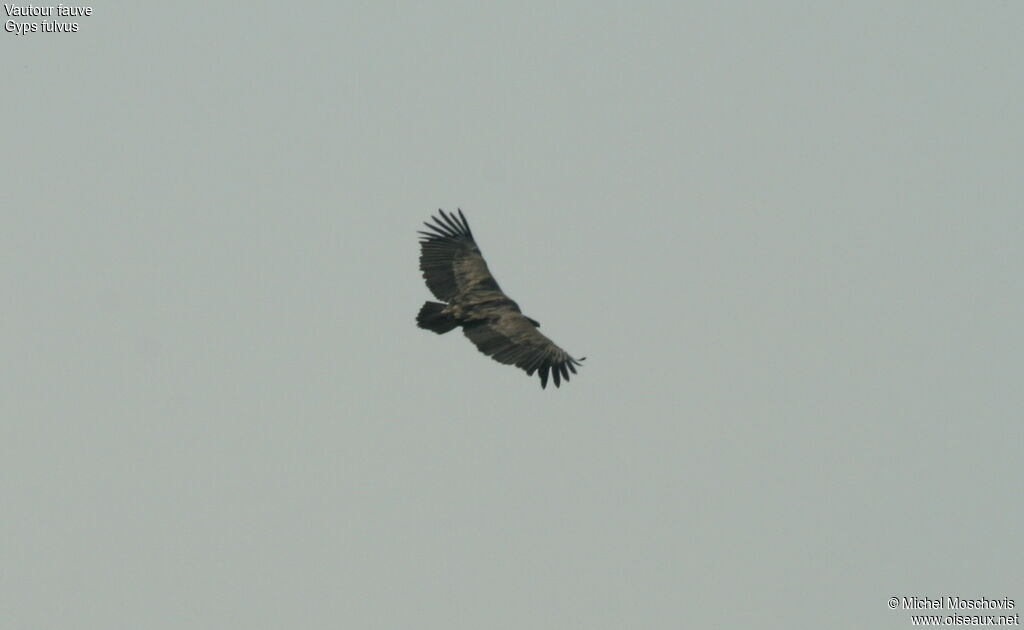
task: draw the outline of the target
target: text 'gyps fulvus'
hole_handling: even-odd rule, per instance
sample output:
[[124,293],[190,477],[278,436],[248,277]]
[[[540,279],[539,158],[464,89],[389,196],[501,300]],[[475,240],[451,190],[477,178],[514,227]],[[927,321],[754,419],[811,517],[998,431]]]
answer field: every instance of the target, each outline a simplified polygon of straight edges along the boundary
[[430,231],[421,231],[420,269],[428,287],[437,298],[448,304],[426,301],[417,317],[418,326],[441,335],[461,325],[464,333],[482,352],[499,362],[522,368],[529,376],[538,371],[542,388],[546,388],[549,371],[557,388],[563,378],[567,381],[584,359],[576,360],[537,330],[540,324],[522,313],[516,302],[503,293],[490,272],[460,208],[457,216],[440,211],[440,218],[432,217],[435,223],[424,223]]

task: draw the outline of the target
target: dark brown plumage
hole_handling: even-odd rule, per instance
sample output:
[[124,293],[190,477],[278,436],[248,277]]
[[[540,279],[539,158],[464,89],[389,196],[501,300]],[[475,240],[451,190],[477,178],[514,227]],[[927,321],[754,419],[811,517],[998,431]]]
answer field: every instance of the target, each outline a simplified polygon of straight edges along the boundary
[[434,223],[425,223],[429,231],[420,231],[420,269],[428,287],[435,296],[447,303],[425,302],[417,317],[418,326],[442,335],[460,325],[465,335],[485,354],[502,363],[518,366],[531,376],[536,371],[539,375],[542,388],[546,388],[549,372],[557,388],[563,378],[566,382],[585,358],[575,359],[538,331],[539,323],[523,314],[517,304],[503,293],[491,274],[462,212],[458,209],[458,216],[440,211],[440,217],[433,217]]

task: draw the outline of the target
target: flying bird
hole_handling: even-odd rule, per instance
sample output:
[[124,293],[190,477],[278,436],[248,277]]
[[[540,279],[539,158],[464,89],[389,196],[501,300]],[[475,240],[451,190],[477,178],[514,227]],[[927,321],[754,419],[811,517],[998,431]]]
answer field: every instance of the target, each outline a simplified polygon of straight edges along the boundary
[[518,305],[502,291],[489,270],[463,213],[460,208],[457,215],[440,210],[440,217],[433,216],[434,223],[425,223],[429,231],[420,231],[420,268],[428,288],[443,303],[426,301],[417,315],[418,326],[441,335],[459,326],[481,352],[499,362],[521,368],[531,377],[536,370],[539,376],[542,388],[546,388],[549,372],[557,388],[563,378],[566,382],[585,358],[575,359],[539,331],[540,323],[522,313]]

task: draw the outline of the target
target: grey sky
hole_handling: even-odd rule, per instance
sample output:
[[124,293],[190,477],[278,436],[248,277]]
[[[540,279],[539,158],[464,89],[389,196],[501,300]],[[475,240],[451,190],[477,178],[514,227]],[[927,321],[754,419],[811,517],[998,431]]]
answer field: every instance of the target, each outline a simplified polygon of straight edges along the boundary
[[[0,614],[12,628],[762,628],[904,628],[912,613],[886,607],[890,596],[1024,597],[1021,489],[1024,207],[1020,4],[999,2],[721,3],[463,3],[255,3],[243,10],[202,4],[97,3],[76,34],[0,34],[5,152],[0,157],[0,275],[9,303],[0,316],[5,360],[0,380]],[[415,229],[439,207],[464,209],[498,282],[555,341],[588,363],[570,383],[556,390],[483,357],[457,332],[440,337],[415,328],[413,317],[429,294],[418,274]]]

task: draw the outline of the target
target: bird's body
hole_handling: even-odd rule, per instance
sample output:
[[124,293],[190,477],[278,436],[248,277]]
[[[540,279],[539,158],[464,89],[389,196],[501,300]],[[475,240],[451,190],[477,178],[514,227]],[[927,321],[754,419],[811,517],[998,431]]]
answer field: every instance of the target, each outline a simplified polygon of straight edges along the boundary
[[516,365],[531,375],[536,371],[544,388],[550,373],[557,387],[562,379],[568,381],[570,372],[575,373],[583,358],[576,360],[539,331],[539,322],[522,314],[518,304],[503,292],[491,274],[461,210],[457,217],[440,210],[440,218],[434,217],[434,224],[426,223],[430,231],[421,231],[420,267],[427,286],[436,297],[446,303],[425,302],[417,317],[418,326],[441,335],[461,325],[465,335],[485,354],[502,363]]

